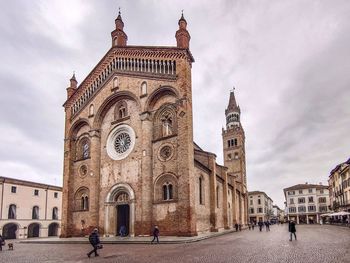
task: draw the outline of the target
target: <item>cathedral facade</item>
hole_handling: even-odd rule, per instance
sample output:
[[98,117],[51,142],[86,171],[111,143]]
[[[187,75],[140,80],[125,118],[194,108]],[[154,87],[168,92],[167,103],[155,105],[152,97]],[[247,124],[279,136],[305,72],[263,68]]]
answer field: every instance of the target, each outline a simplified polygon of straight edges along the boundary
[[127,45],[127,36],[124,30],[124,25],[120,13],[114,23],[116,27],[112,34],[112,47],[79,86],[74,74],[67,89],[67,99],[64,104],[65,114],[65,125],[63,202],[61,236],[65,237],[86,235],[92,228],[97,227],[104,236],[117,236],[121,228],[126,229],[126,234],[132,236],[149,235],[154,225],[158,225],[162,235],[192,236],[202,232],[233,228],[234,223],[247,224],[247,196],[245,167],[244,132],[240,122],[240,110],[235,101],[234,92],[230,94],[229,104],[226,110],[226,129],[222,129],[224,158],[224,166],[216,164],[216,154],[205,151],[193,142],[191,68],[194,59],[189,49],[190,35],[187,29],[187,23],[182,14],[178,23],[179,27],[175,34],[177,45],[172,47],[132,46]]

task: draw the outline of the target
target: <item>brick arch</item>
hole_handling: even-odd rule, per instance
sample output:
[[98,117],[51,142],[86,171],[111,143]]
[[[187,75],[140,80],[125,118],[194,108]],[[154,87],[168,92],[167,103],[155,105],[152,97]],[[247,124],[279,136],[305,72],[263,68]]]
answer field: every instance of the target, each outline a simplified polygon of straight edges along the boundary
[[110,108],[114,106],[117,101],[122,100],[130,100],[135,102],[139,108],[141,108],[139,100],[132,92],[128,91],[121,91],[116,93],[115,93],[108,97],[102,104],[99,108],[96,113],[96,116],[94,120],[93,127],[95,129],[99,129],[106,114]]
[[145,111],[150,111],[154,110],[154,107],[157,101],[162,97],[168,95],[172,96],[176,98],[179,98],[179,94],[177,90],[174,88],[170,86],[161,86],[150,94],[150,95],[146,102],[145,107]]
[[90,128],[91,128],[90,124],[88,120],[84,118],[80,118],[82,119],[77,120],[71,127],[68,134],[70,139],[74,139],[74,138],[82,127],[86,125]]

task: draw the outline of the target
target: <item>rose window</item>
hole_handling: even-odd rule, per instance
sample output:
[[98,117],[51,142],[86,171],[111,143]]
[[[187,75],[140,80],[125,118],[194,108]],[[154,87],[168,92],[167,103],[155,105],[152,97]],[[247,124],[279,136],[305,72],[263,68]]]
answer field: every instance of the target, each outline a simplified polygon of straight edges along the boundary
[[115,127],[110,133],[107,140],[107,155],[114,160],[121,160],[125,158],[132,152],[135,142],[135,133],[133,129],[129,126],[127,125],[122,125]]
[[114,147],[117,153],[121,154],[127,151],[130,147],[131,143],[131,139],[128,133],[122,132],[124,133],[120,133],[116,138],[114,143]]

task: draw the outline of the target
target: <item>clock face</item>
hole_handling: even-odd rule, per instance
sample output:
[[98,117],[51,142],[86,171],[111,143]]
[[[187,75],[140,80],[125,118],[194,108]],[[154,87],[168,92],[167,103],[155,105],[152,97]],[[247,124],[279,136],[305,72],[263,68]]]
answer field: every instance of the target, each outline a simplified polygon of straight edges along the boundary
[[113,129],[110,133],[107,140],[107,155],[114,160],[121,160],[125,158],[132,152],[135,142],[135,134],[133,130],[130,126],[126,125],[120,125]]

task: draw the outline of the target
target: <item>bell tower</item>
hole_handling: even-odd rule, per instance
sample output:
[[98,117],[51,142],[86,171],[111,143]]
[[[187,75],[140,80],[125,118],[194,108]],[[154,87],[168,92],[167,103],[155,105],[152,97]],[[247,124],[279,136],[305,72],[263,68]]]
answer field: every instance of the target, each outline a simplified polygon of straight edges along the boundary
[[234,179],[236,183],[236,192],[237,198],[236,208],[237,210],[236,215],[240,215],[235,219],[240,223],[246,224],[248,215],[247,212],[247,202],[248,204],[247,195],[246,168],[245,149],[245,134],[240,119],[241,110],[236,101],[234,91],[235,90],[231,90],[228,106],[225,111],[226,121],[226,128],[222,128],[224,166],[228,167],[228,173],[234,176]]
[[127,42],[128,38],[126,34],[123,30],[124,26],[124,24],[122,20],[120,9],[119,10],[118,16],[115,21],[116,28],[115,30],[111,32],[112,42],[112,46],[123,47],[127,45]]
[[189,49],[190,38],[191,38],[189,33],[187,29],[187,22],[184,17],[183,12],[182,13],[181,17],[178,22],[179,28],[176,32],[175,38],[176,36],[177,46],[178,48]]

